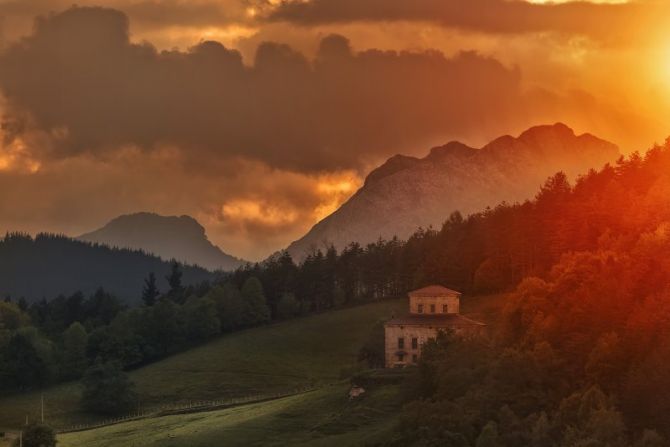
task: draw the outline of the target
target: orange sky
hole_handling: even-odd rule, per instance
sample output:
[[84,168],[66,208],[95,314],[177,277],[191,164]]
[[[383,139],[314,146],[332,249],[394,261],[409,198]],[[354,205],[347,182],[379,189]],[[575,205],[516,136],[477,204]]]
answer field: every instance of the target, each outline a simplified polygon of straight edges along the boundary
[[[670,32],[666,25],[670,5],[663,1],[643,0],[621,4],[534,4],[496,0],[312,0],[304,4],[259,0],[103,0],[103,6],[123,12],[129,23],[129,41],[124,43],[123,16],[93,10],[64,19],[59,15],[73,2],[62,0],[0,0],[1,25],[0,92],[3,123],[0,151],[0,230],[55,231],[74,235],[91,230],[119,214],[140,211],[193,215],[205,225],[212,240],[228,252],[257,260],[295,240],[357,190],[368,170],[397,152],[423,156],[430,147],[456,138],[476,147],[503,133],[515,134],[532,125],[562,120],[579,132],[590,132],[619,144],[624,152],[646,148],[670,134],[665,118],[670,110]],[[91,77],[63,72],[54,76],[55,53]],[[109,55],[104,58],[75,59],[86,51]],[[347,37],[350,47],[347,51],[343,40],[322,40],[333,33]],[[228,51],[216,46],[194,46],[208,40],[220,41]],[[259,44],[270,41],[291,46],[270,45],[257,52]],[[101,1],[80,0],[79,6],[101,5]],[[32,26],[37,15],[42,15],[41,28]],[[440,67],[438,75],[426,68],[432,63]],[[365,53],[372,49],[397,53]]]

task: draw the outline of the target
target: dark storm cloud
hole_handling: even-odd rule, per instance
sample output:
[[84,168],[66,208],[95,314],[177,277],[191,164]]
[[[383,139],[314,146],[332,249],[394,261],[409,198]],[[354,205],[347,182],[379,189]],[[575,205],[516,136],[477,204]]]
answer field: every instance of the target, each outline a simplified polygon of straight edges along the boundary
[[214,42],[204,42],[185,52],[159,52],[151,46],[129,43],[127,16],[115,10],[98,8],[74,8],[38,21],[33,35],[8,48],[0,57],[0,88],[7,101],[4,123],[11,123],[15,135],[32,127],[55,136],[51,151],[38,156],[61,158],[84,153],[103,154],[125,145],[136,145],[146,149],[167,145],[177,146],[197,160],[232,157],[242,157],[263,161],[271,166],[304,171],[356,167],[367,157],[377,157],[441,137],[476,130],[483,133],[492,125],[509,129],[521,106],[520,75],[516,69],[508,69],[495,60],[467,52],[450,59],[437,52],[384,52],[377,50],[354,53],[345,38],[333,35],[322,40],[315,62],[284,45],[266,42],[259,47],[252,67],[245,66],[239,53]]
[[[192,26],[222,25],[245,18],[246,0],[224,0],[216,1],[204,0],[196,1],[174,0],[106,0],[104,5],[122,10],[144,27],[154,26],[161,28],[173,25]],[[5,17],[9,20],[27,19],[31,20],[37,15],[42,15],[55,11],[59,11],[72,6],[73,2],[69,0],[0,0],[0,17]],[[91,0],[81,0],[76,2],[79,6],[98,5],[102,2]]]
[[612,4],[577,1],[565,3],[532,3],[520,0],[311,0],[307,1],[285,1],[267,17],[272,21],[285,21],[305,25],[312,25],[361,21],[423,21],[436,22],[448,27],[488,33],[510,33],[553,32],[586,35],[606,41],[624,41],[641,32],[648,32],[650,24],[662,26],[670,10],[668,3],[651,0],[635,0],[628,3]]

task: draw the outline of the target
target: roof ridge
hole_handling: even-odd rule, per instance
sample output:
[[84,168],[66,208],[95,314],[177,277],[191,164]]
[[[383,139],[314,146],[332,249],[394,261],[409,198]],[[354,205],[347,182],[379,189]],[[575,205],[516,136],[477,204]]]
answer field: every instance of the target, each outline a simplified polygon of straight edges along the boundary
[[452,289],[439,285],[429,285],[409,292],[408,291],[408,295],[413,296],[429,295],[440,294],[455,294],[462,295],[462,293]]

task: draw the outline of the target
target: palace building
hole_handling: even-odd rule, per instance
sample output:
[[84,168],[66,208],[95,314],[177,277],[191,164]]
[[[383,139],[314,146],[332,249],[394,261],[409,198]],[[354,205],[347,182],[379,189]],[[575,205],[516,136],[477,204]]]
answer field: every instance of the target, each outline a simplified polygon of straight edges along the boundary
[[385,364],[387,368],[408,366],[416,363],[421,353],[422,345],[431,338],[435,338],[440,330],[450,331],[463,336],[475,336],[481,334],[486,324],[468,318],[460,314],[460,301],[461,293],[441,286],[432,285],[409,293],[409,315],[393,319],[385,323]]

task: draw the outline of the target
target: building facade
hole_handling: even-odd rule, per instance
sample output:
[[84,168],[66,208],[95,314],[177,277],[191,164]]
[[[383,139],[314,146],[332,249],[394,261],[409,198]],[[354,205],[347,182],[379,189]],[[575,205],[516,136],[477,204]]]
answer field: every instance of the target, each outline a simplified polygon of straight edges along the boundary
[[385,324],[385,364],[387,368],[408,366],[417,363],[421,353],[422,346],[431,338],[435,338],[440,330],[453,332],[463,336],[475,336],[481,334],[486,324],[468,318],[460,314],[460,301],[461,293],[441,286],[429,286],[409,293],[409,314],[402,317],[392,319]]

